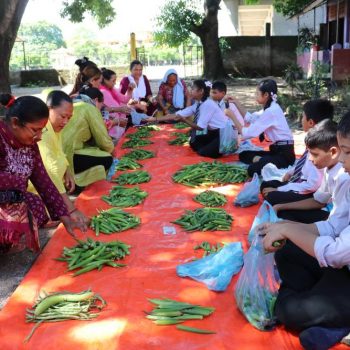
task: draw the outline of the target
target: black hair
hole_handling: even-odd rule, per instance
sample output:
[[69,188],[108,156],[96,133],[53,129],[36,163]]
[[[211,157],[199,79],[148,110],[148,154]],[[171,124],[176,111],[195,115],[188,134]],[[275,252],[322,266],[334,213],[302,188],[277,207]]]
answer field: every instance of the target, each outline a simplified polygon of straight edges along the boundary
[[73,103],[72,99],[63,91],[59,90],[54,90],[49,93],[47,97],[46,103],[48,107],[53,108],[60,106],[63,101],[70,103]]
[[96,66],[88,66],[84,68],[81,74],[82,74],[82,78],[81,80],[83,84],[85,83],[92,78],[96,76],[101,76],[102,74],[101,70]]
[[324,119],[313,127],[307,134],[305,138],[305,143],[308,149],[318,148],[327,152],[330,148],[335,146],[338,147],[337,136],[337,124],[333,121],[329,119]]
[[226,95],[227,90],[227,86],[224,82],[220,81],[215,81],[213,84],[211,89],[214,90],[214,89],[220,91],[220,92],[224,92]]
[[84,56],[82,59],[77,59],[75,62],[76,65],[78,65],[80,73],[81,72],[82,72],[84,68],[86,68],[88,66],[97,66],[94,62],[90,61],[89,58]]
[[206,80],[198,79],[200,80],[196,80],[193,82],[193,86],[196,86],[199,90],[203,90],[204,93],[202,98],[202,102],[206,101],[207,99],[210,95],[210,86],[208,86],[206,85],[210,82]]
[[268,93],[269,97],[269,99],[264,106],[264,110],[270,107],[273,100],[273,95],[277,95],[278,90],[276,81],[272,79],[264,79],[259,83],[258,88],[262,93]]
[[325,119],[333,119],[334,109],[334,108],[330,101],[323,99],[314,99],[316,100],[311,100],[306,102],[303,106],[303,110],[305,114],[307,120],[313,120],[316,124]]
[[346,138],[350,137],[350,109],[342,118],[339,122],[337,131],[339,135],[345,138]]
[[102,72],[103,79],[110,80],[113,75],[115,75],[117,74],[113,71],[109,69],[103,68],[101,68],[101,72]]
[[[79,92],[79,91],[88,80],[94,76],[100,73],[101,75],[101,71],[100,71],[95,63],[90,61],[87,61],[80,65],[78,63],[79,69],[79,73],[77,74],[73,88],[69,95],[73,95]],[[76,62],[77,65],[77,61],[80,61],[78,59]]]
[[12,117],[17,117],[21,125],[25,125],[26,123],[35,122],[49,117],[49,112],[48,108],[44,102],[40,99],[36,97],[32,96],[23,96],[16,99],[10,94],[0,94],[0,104],[6,108],[5,116],[5,120],[9,122]]
[[102,93],[99,89],[86,85],[78,92],[81,94],[87,95],[89,97],[94,100],[97,98],[99,103],[104,101],[104,97]]
[[140,65],[143,67],[143,63],[142,65],[141,61],[137,60],[133,60],[130,64],[130,71],[135,67],[133,66]]

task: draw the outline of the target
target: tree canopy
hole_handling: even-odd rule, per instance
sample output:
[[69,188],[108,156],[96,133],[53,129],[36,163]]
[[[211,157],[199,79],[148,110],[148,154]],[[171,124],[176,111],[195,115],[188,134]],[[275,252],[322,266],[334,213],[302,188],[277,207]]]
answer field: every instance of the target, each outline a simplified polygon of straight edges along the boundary
[[273,0],[273,4],[276,10],[285,16],[290,17],[291,17],[297,14],[303,10],[308,4],[312,3],[312,1],[308,0]]

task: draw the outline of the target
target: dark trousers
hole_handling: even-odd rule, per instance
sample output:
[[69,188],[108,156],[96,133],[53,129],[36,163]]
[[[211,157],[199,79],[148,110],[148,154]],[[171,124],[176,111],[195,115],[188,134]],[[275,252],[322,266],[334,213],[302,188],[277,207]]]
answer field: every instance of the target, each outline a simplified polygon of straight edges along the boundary
[[[269,151],[244,151],[239,154],[239,160],[244,163],[249,164],[248,171],[249,176],[252,177],[256,173],[260,175],[262,169],[266,164],[271,163],[275,164],[277,168],[286,168],[290,165],[293,165],[295,161],[294,145],[282,145],[280,146],[272,145],[269,147]],[[257,162],[253,163],[254,156],[259,156],[262,158]]]
[[212,158],[217,158],[221,156],[219,152],[220,144],[220,132],[219,128],[214,130],[208,130],[207,134],[203,135],[196,135],[194,142],[190,143],[191,148],[196,151],[199,155]]
[[284,210],[280,211],[277,213],[278,217],[284,220],[287,220],[294,221],[302,223],[309,224],[319,221],[326,221],[329,215],[329,212],[324,210],[318,209],[313,209],[311,210]]
[[332,328],[341,327],[350,327],[350,273],[347,267],[341,269],[329,268],[321,268],[317,260],[306,253],[289,241],[287,241],[287,244],[281,249],[275,253],[275,259],[282,282],[276,302],[275,311],[278,320],[285,325],[288,329],[300,331],[313,326],[319,326]]
[[98,165],[103,165],[106,171],[108,171],[108,170],[112,164],[113,160],[113,156],[103,157],[99,157],[83,155],[79,155],[75,154],[73,158],[74,168],[74,172],[78,174],[86,170]]
[[[312,193],[308,194],[301,194],[291,191],[272,191],[274,192],[270,192],[263,198],[266,200],[272,205],[283,203],[287,203],[294,202],[306,199],[312,197],[313,195]],[[288,183],[289,182],[282,182],[277,180],[274,180],[270,181],[263,181],[260,187],[261,192],[262,192],[264,188],[272,187],[273,188],[277,188],[284,185]]]

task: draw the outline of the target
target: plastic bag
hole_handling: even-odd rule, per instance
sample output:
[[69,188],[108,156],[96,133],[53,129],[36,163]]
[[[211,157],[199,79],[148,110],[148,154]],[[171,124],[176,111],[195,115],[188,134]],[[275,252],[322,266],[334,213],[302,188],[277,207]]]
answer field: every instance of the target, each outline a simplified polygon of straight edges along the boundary
[[261,147],[255,145],[249,140],[245,140],[240,143],[238,148],[236,152],[234,153],[238,154],[244,151],[261,151],[265,150]]
[[264,201],[260,207],[258,212],[254,219],[253,223],[249,232],[248,239],[249,242],[251,243],[253,239],[256,234],[256,227],[261,224],[269,222],[270,223],[274,223],[281,220],[277,217],[277,215],[270,203],[266,201]]
[[250,182],[246,182],[234,201],[234,205],[237,206],[244,207],[248,207],[253,205],[259,203],[260,183],[259,177],[256,172],[254,175],[251,181]]
[[177,274],[181,277],[189,277],[197,281],[205,284],[210,290],[217,291],[225,291],[230,282],[233,275],[239,272],[243,264],[243,252],[241,242],[234,242],[236,243],[231,243],[223,247],[218,253],[214,253],[192,262],[177,266]]
[[261,236],[257,235],[254,239],[250,248],[244,257],[244,265],[236,285],[235,292],[235,297],[238,308],[244,315],[251,325],[260,330],[270,330],[275,326],[276,320],[274,314],[274,309],[279,287],[279,281],[276,277],[273,253],[266,254],[263,247]]
[[282,181],[283,176],[294,167],[292,166],[287,167],[289,168],[278,169],[275,164],[271,163],[267,163],[262,169],[261,174],[264,182],[265,181],[270,181],[275,180]]
[[231,120],[228,120],[226,124],[225,128],[220,129],[220,144],[219,153],[222,154],[234,154],[238,148],[238,144],[237,140],[238,138],[238,134],[237,130],[233,128],[233,124]]
[[120,159],[114,158],[111,166],[108,171],[106,179],[109,181],[111,181],[112,177],[115,175],[117,164],[118,166],[119,160]]
[[142,120],[145,120],[150,117],[148,115],[144,113],[140,113],[135,110],[132,110],[130,114],[131,116],[133,125],[140,125]]

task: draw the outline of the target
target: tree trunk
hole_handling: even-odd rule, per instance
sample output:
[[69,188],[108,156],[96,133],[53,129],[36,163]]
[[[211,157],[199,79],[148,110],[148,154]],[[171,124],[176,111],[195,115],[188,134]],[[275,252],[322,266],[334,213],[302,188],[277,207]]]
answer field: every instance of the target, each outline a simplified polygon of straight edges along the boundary
[[191,31],[199,37],[203,46],[204,64],[204,68],[203,73],[204,77],[211,80],[214,79],[224,78],[227,77],[223,64],[222,54],[219,46],[218,27],[218,10],[220,9],[219,5],[222,0],[205,0],[206,15],[201,25],[192,27]]
[[25,9],[28,2],[28,0],[1,0],[0,3],[0,92],[10,92],[9,69],[9,63],[12,49],[16,39],[17,34],[22,18]]

